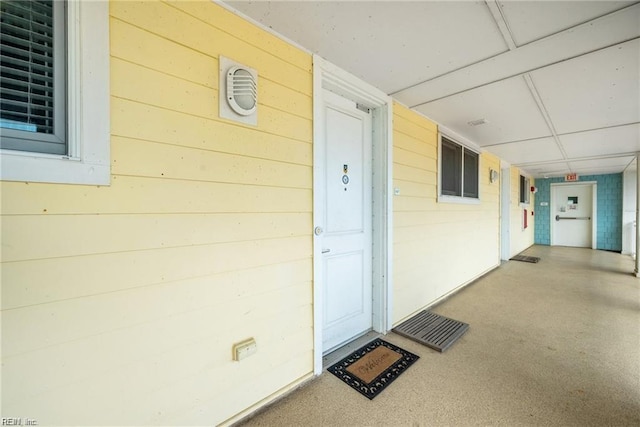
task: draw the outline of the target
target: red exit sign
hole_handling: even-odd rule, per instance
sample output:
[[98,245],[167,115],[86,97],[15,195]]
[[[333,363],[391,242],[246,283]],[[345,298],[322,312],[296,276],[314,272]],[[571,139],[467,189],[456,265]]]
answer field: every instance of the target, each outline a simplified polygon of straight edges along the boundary
[[565,175],[565,181],[578,181],[578,175],[575,173],[571,173],[573,174],[569,174]]

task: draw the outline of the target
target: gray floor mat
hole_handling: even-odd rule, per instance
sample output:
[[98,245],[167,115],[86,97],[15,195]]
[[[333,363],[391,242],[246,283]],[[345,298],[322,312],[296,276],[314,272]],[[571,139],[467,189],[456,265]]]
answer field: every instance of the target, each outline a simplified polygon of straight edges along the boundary
[[444,351],[466,332],[469,327],[467,323],[462,322],[439,315],[425,310],[419,313],[410,319],[402,323],[397,327],[392,330],[401,335],[416,341],[440,352]]
[[525,262],[532,263],[537,263],[541,260],[540,259],[539,257],[528,256],[522,255],[517,255],[509,259],[512,260]]

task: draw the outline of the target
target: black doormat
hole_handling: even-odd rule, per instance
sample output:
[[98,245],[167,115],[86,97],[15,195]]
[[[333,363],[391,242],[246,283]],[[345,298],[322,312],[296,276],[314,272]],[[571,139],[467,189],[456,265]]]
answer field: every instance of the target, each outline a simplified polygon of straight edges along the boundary
[[469,324],[445,317],[425,310],[421,312],[394,328],[393,331],[397,333],[420,343],[440,352],[442,352],[449,347],[467,331]]
[[347,384],[371,400],[389,385],[420,357],[383,340],[378,338],[374,340],[328,368],[326,369]]
[[533,263],[538,263],[541,259],[538,257],[521,255],[517,255],[509,259],[511,260],[524,262]]

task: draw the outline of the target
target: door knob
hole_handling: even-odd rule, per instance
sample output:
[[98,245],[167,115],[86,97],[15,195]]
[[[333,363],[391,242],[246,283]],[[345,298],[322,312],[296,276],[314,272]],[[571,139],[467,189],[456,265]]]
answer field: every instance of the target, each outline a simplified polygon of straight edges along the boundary
[[321,235],[323,232],[323,231],[322,227],[318,226],[314,228],[314,234],[317,236]]

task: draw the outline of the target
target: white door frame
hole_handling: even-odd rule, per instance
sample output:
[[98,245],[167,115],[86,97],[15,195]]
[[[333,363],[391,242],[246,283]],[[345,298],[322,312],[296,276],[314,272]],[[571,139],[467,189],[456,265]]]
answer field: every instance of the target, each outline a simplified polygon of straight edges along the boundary
[[590,185],[591,185],[592,189],[592,249],[597,249],[597,181],[586,181],[582,182],[578,181],[577,182],[559,183],[551,183],[550,186],[550,246],[555,246],[554,237],[554,229],[555,217],[554,212],[556,212],[555,207],[556,202],[555,199],[555,189],[560,186]]
[[[372,322],[373,330],[382,333],[388,332],[392,327],[392,222],[393,218],[392,189],[392,124],[393,106],[391,97],[347,72],[335,66],[317,55],[313,55],[313,132],[314,136],[313,153],[314,158],[313,179],[313,227],[324,227],[324,209],[326,197],[323,181],[324,147],[323,142],[325,137],[323,104],[323,88],[370,108],[372,113],[373,175],[373,262],[372,275],[373,290],[372,307],[373,311]],[[313,252],[314,280],[313,294],[314,354],[314,374],[319,375],[322,371],[323,295],[321,287],[323,283],[321,236],[314,236]]]
[[511,181],[510,164],[501,160],[500,167],[500,206],[501,212],[500,216],[501,220],[501,260],[509,260],[511,256],[510,234],[511,220]]

